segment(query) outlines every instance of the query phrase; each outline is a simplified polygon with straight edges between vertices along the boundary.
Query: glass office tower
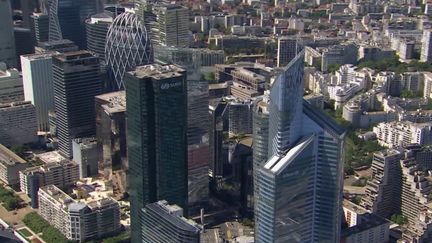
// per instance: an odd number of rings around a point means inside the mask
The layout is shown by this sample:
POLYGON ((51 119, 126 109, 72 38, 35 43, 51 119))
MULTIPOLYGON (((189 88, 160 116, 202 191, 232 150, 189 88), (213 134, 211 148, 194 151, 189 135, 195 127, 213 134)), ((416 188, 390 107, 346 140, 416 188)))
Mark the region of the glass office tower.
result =
POLYGON ((131 222, 132 242, 141 242, 141 226, 142 218, 141 211, 146 205, 163 199, 183 207, 187 206, 187 138, 187 96, 186 71, 174 65, 154 65, 138 66, 135 71, 127 72, 125 76, 126 96, 127 131, 127 149, 129 168, 129 190, 131 206, 131 222))
POLYGON ((17 66, 17 62, 15 48, 15 40, 14 36, 13 25, 11 5, 9 0, 0 0, 0 30, 3 32, 0 36, 0 62, 5 62, 9 68, 15 67, 17 66))
POLYGON ((60 54, 53 57, 53 74, 54 96, 55 110, 57 118, 57 130, 59 149, 62 154, 68 158, 72 158, 72 138, 91 136, 95 134, 95 96, 100 94, 101 90, 100 67, 98 58, 88 51, 83 50, 81 51, 69 52, 60 54))
POLYGON ((145 27, 134 13, 126 12, 117 16, 109 28, 106 39, 105 52, 105 60, 107 64, 111 81, 110 84, 106 85, 110 90, 120 90, 124 89, 124 83, 123 81, 125 72, 133 70, 136 66, 153 63, 153 50, 150 41, 150 36, 145 27))
POLYGON ((86 49, 86 35, 85 20, 93 14, 96 14, 99 10, 98 0, 48 0, 49 26, 49 41, 53 40, 68 39, 72 41, 82 49, 86 49))
POLYGON ((255 198, 256 204, 256 242, 260 243, 279 242, 326 242, 330 243, 339 241, 341 222, 341 210, 343 183, 343 150, 344 130, 337 126, 335 122, 303 100, 303 66, 304 52, 300 52, 287 66, 274 82, 270 92, 269 131, 269 159, 259 166, 256 176, 257 189, 255 198))

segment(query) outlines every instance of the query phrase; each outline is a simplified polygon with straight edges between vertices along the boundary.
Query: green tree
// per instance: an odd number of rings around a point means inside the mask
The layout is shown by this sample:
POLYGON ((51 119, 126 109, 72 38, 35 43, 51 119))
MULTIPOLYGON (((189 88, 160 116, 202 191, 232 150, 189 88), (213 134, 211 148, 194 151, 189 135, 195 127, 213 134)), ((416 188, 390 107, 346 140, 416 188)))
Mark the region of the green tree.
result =
POLYGON ((395 223, 401 225, 406 224, 408 222, 407 218, 403 215, 399 214, 395 214, 391 216, 390 220, 395 223))
POLYGON ((328 72, 331 73, 335 73, 341 66, 340 64, 330 64, 328 67, 328 72))
POLYGON ((20 200, 14 197, 9 197, 5 199, 3 203, 4 203, 3 205, 6 209, 10 211, 14 209, 18 208, 20 201, 20 200))
POLYGON ((12 146, 10 150, 16 154, 21 157, 23 157, 26 150, 27 149, 23 146, 12 146))
POLYGON ((205 80, 210 81, 214 81, 215 79, 215 73, 214 72, 210 72, 205 75, 205 80))
POLYGON ((401 93, 400 97, 403 98, 413 98, 415 97, 414 93, 410 90, 403 90, 401 93))

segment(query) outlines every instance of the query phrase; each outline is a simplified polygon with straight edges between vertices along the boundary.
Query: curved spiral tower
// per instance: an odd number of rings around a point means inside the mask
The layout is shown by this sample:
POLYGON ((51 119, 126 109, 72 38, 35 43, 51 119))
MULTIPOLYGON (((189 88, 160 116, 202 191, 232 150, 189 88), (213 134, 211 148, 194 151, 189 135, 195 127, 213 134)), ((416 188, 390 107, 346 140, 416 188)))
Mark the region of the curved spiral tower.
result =
POLYGON ((153 62, 153 50, 151 45, 150 36, 145 27, 134 13, 126 12, 119 15, 115 18, 108 31, 106 40, 105 51, 105 59, 109 68, 112 81, 111 88, 114 90, 119 90, 124 89, 123 77, 125 72, 132 70, 139 65, 149 64, 153 62))

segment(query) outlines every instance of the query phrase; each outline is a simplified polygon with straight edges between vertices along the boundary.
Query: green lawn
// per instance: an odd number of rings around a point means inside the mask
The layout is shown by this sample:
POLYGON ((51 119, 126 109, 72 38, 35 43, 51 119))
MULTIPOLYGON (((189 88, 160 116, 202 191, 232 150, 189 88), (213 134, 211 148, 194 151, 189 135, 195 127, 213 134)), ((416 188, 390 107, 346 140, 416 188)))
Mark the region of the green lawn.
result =
POLYGON ((50 225, 49 222, 48 222, 35 212, 31 212, 24 217, 23 221, 26 226, 36 233, 42 233, 42 239, 49 243, 67 243, 68 241, 59 230, 50 225))
POLYGON ((22 230, 21 228, 18 232, 22 235, 27 238, 33 235, 32 234, 29 230, 28 230, 24 228, 22 230))

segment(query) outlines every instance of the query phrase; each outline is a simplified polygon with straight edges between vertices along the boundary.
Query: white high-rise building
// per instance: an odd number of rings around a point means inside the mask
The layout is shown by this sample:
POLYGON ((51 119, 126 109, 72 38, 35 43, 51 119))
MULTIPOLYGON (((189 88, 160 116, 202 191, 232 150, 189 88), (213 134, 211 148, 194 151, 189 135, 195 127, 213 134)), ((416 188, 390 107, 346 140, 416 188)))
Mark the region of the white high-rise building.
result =
POLYGON ((423 97, 426 98, 432 98, 432 73, 430 72, 426 72, 424 73, 423 74, 424 85, 423 88, 423 97))
POLYGON ((21 56, 22 75, 23 77, 24 94, 25 100, 31 101, 31 103, 35 106, 36 110, 38 129, 40 131, 49 131, 49 125, 48 112, 54 110, 54 94, 52 72, 52 54, 48 53, 44 54, 34 54, 21 56))
POLYGON ((5 62, 9 68, 16 67, 17 64, 15 48, 15 43, 13 27, 12 14, 11 6, 9 0, 0 0, 0 28, 1 32, 0 37, 0 62, 5 62))
POLYGON ((431 62, 432 60, 432 31, 430 30, 424 30, 422 39, 422 43, 420 61, 423 62, 431 62))

